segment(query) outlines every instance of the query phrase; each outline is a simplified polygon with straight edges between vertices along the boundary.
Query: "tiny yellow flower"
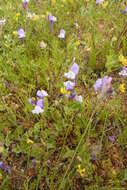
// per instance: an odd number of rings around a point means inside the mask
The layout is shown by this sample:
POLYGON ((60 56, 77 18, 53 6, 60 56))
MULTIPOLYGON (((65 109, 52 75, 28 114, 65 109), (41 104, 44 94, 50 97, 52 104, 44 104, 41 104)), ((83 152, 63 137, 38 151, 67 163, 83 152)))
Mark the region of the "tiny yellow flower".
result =
POLYGON ((80 41, 78 39, 75 44, 77 45, 75 46, 79 46, 80 45, 80 41))
POLYGON ((46 11, 46 16, 50 15, 49 14, 49 11, 46 11))
POLYGON ((33 141, 32 140, 28 138, 27 141, 28 144, 33 144, 35 142, 33 141))
POLYGON ((17 31, 13 31, 13 35, 16 36, 18 35, 18 32, 17 31))
POLYGON ((53 5, 56 4, 56 0, 52 0, 52 3, 53 5))
POLYGON ((19 17, 20 15, 20 13, 16 13, 16 17, 19 17))
POLYGON ((120 83, 119 89, 123 94, 125 91, 125 84, 123 82, 121 85, 120 83))
POLYGON ((85 168, 82 169, 80 164, 79 163, 77 170, 77 171, 80 175, 82 178, 84 176, 86 171, 85 168))
POLYGON ((65 87, 61 87, 60 91, 62 95, 63 94, 66 95, 66 94, 70 94, 70 92, 66 90, 66 88, 65 87))
POLYGON ((15 18, 14 16, 14 20, 18 21, 18 19, 20 15, 20 13, 16 13, 15 18))
POLYGON ((39 20, 39 16, 37 15, 36 14, 33 18, 33 21, 38 21, 39 20))
POLYGON ((119 60, 124 66, 127 66, 127 59, 121 54, 120 53, 119 60))

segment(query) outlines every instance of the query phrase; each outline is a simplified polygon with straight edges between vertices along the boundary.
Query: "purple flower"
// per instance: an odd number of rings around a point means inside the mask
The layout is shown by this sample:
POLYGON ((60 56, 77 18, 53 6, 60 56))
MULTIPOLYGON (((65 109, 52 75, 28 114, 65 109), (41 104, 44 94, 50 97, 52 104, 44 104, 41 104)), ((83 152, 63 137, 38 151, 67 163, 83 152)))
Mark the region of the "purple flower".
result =
POLYGON ((53 27, 53 23, 57 21, 57 18, 51 14, 50 15, 49 13, 48 18, 50 22, 50 31, 52 31, 53 27))
POLYGON ((64 81, 64 86, 65 86, 67 91, 70 91, 74 89, 75 85, 75 83, 70 81, 66 81, 65 83, 64 81))
POLYGON ((43 109, 44 107, 44 98, 37 100, 36 105, 43 109))
POLYGON ((9 168, 5 165, 3 161, 0 161, 0 169, 5 170, 3 171, 8 172, 9 170, 9 168))
POLYGON ((25 34, 24 29, 20 28, 18 31, 18 38, 24 40, 25 34))
POLYGON ((79 71, 79 67, 77 63, 74 63, 71 67, 68 73, 65 73, 64 76, 65 77, 69 79, 75 80, 76 77, 79 71))
POLYGON ((77 95, 75 93, 71 92, 70 94, 66 94, 66 97, 69 99, 75 99, 73 98, 77 95))
POLYGON ((79 67, 77 63, 75 63, 71 66, 70 71, 71 71, 76 75, 77 75, 79 71, 79 67))
POLYGON ((127 11, 127 6, 125 6, 125 14, 127 11))
POLYGON ((38 98, 36 101, 34 98, 28 99, 28 102, 31 104, 35 105, 34 109, 32 111, 33 114, 39 114, 44 112, 44 97, 49 95, 47 93, 47 92, 43 90, 40 91, 39 89, 36 94, 36 95, 38 98))
POLYGON ((101 78, 97 79, 97 80, 94 85, 94 90, 97 91, 95 92, 100 91, 104 93, 108 92, 111 87, 111 85, 112 77, 105 76, 105 78, 104 76, 101 80, 101 78))
POLYGON ((22 3, 22 5, 25 11, 28 12, 28 6, 29 0, 23 0, 22 3))
POLYGON ((102 86, 102 79, 100 78, 98 79, 97 79, 94 85, 94 90, 96 91, 101 90, 102 86))
POLYGON ((102 88, 104 91, 104 88, 108 88, 109 89, 111 85, 112 77, 105 76, 102 80, 102 88))
POLYGON ((45 98, 43 97, 48 96, 48 93, 44 90, 40 90, 42 91, 38 90, 36 94, 36 96, 40 98, 45 98))
POLYGON ((126 77, 127 75, 127 67, 123 67, 121 72, 119 72, 119 75, 123 77, 126 77))
POLYGON ((48 17, 49 21, 52 22, 56 22, 57 21, 56 17, 51 14, 49 14, 48 17))
POLYGON ((100 4, 101 3, 105 1, 103 0, 96 0, 96 5, 100 4))
POLYGON ((57 36, 61 39, 64 39, 66 34, 65 30, 63 29, 61 29, 59 35, 57 36))
POLYGON ((82 103, 83 99, 82 101, 82 97, 81 95, 79 96, 74 93, 73 90, 75 88, 76 84, 76 78, 79 71, 79 67, 77 63, 75 61, 70 68, 68 73, 64 73, 64 77, 68 78, 69 79, 73 80, 73 83, 72 81, 68 81, 64 82, 64 85, 67 91, 71 91, 68 93, 66 93, 66 97, 69 99, 72 99, 80 103, 82 103))
POLYGON ((68 73, 64 73, 64 77, 68 78, 69 79, 75 80, 77 75, 79 71, 79 67, 77 63, 74 63, 71 67, 68 73))

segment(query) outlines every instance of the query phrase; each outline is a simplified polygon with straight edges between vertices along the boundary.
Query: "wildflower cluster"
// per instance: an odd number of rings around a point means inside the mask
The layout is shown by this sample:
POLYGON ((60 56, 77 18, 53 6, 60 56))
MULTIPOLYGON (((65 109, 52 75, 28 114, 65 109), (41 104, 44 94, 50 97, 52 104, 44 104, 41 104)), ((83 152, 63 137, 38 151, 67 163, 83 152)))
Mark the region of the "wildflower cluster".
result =
POLYGON ((39 89, 36 94, 37 98, 37 100, 34 98, 28 99, 28 102, 31 104, 35 105, 35 107, 32 111, 33 114, 39 114, 44 112, 44 97, 48 96, 47 92, 43 90, 40 91, 39 89))
POLYGON ((94 88, 95 92, 98 92, 102 94, 103 95, 108 94, 106 93, 110 92, 111 88, 112 77, 106 76, 105 77, 97 79, 97 80, 94 85, 94 88))
POLYGON ((76 83, 77 75, 79 71, 79 67, 77 63, 73 63, 73 64, 69 70, 69 71, 68 73, 64 73, 64 77, 68 79, 70 79, 70 80, 66 80, 68 81, 64 82, 64 88, 61 88, 61 93, 65 94, 68 99, 73 99, 81 103, 82 101, 82 97, 81 95, 79 96, 74 93, 74 89, 76 85, 76 83), (71 79, 73 81, 70 81, 71 79))

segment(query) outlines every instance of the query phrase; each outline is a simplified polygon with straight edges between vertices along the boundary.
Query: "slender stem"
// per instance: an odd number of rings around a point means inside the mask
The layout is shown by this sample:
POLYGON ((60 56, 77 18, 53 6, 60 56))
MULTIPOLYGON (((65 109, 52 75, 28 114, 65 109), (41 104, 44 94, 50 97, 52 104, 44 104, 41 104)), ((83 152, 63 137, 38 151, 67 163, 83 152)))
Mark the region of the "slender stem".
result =
POLYGON ((86 128, 83 134, 82 135, 80 140, 77 146, 72 158, 68 167, 64 175, 61 183, 58 189, 59 190, 63 189, 62 188, 62 187, 64 180, 66 177, 66 176, 70 175, 68 174, 69 172, 69 170, 77 153, 80 146, 86 134, 92 119, 92 118, 96 111, 96 108, 92 113, 86 128))

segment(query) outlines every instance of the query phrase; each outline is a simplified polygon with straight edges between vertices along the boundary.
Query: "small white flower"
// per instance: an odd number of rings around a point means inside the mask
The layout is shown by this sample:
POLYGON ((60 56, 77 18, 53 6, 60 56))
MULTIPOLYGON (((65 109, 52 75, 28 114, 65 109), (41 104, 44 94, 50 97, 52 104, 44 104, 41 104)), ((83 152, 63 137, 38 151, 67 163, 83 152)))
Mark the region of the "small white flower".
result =
POLYGON ((127 75, 127 67, 123 67, 121 71, 120 73, 119 71, 119 75, 123 77, 126 77, 127 75))
POLYGON ((40 47, 41 49, 45 49, 47 46, 47 44, 43 41, 40 42, 40 47))
POLYGON ((66 77, 66 78, 74 80, 76 76, 74 72, 70 71, 68 73, 64 73, 64 77, 66 77))
POLYGON ((81 95, 80 96, 76 95, 74 98, 77 102, 82 103, 83 101, 83 99, 81 95))
POLYGON ((1 26, 5 25, 6 21, 6 19, 1 19, 0 22, 0 26, 1 26))
POLYGON ((44 108, 43 110, 40 106, 35 106, 34 110, 32 110, 32 113, 35 114, 39 114, 44 112, 44 108))
POLYGON ((59 38, 64 39, 66 34, 65 30, 63 29, 61 29, 59 34, 58 37, 59 38))

